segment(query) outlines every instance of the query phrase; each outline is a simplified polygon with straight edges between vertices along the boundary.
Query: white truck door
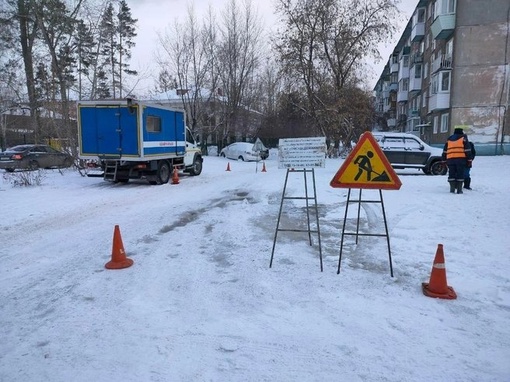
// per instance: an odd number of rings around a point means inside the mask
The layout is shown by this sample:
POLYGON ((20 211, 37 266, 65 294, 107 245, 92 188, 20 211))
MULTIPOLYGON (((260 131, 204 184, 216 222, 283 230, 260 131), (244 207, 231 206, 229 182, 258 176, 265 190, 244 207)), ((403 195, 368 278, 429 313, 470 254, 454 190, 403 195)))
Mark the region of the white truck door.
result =
POLYGON ((196 140, 195 139, 188 127, 186 127, 186 153, 184 159, 184 164, 186 167, 192 165, 194 160, 195 154, 195 153, 199 151, 196 140))

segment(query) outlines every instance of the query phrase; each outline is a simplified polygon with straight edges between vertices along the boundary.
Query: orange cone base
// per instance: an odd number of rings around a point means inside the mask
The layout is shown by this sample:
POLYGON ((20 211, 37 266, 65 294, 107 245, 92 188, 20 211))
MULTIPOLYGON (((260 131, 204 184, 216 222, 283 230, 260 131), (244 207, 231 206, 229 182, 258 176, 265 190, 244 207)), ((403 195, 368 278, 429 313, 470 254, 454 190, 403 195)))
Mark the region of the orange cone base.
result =
POLYGON ((133 260, 129 258, 125 258, 124 260, 120 261, 113 261, 113 260, 105 264, 105 268, 110 269, 121 269, 130 267, 134 262, 133 260))
POLYGON ((457 297, 456 293, 452 287, 448 286, 448 291, 445 293, 440 293, 434 292, 429 289, 429 283, 422 283, 422 288, 424 295, 429 296, 427 297, 446 299, 456 299, 457 297))
POLYGON ((172 180, 171 184, 174 185, 180 184, 179 183, 179 178, 177 169, 175 169, 173 173, 172 180))

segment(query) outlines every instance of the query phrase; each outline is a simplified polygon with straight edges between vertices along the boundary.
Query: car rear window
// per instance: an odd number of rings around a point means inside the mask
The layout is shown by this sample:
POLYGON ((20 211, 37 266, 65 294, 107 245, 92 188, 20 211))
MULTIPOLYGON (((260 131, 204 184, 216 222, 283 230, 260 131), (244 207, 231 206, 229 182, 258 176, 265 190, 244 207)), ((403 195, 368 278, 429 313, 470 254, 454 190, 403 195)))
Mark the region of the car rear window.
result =
POLYGON ((31 146, 16 146, 9 148, 7 151, 21 152, 26 150, 26 149, 30 147, 31 146))

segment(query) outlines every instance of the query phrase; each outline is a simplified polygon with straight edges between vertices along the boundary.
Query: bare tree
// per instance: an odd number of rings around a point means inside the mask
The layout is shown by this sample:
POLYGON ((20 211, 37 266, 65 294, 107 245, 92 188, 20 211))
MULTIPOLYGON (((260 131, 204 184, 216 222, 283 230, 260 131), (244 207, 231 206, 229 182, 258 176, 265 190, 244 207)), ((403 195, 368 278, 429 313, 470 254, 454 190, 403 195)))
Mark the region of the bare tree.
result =
POLYGON ((217 70, 220 77, 222 90, 225 97, 226 115, 223 141, 230 135, 234 138, 241 138, 250 122, 242 117, 248 116, 247 109, 250 99, 250 91, 257 70, 260 64, 261 50, 261 41, 262 29, 260 20, 253 8, 250 0, 244 1, 242 9, 235 0, 231 0, 222 15, 223 23, 220 29, 220 38, 217 56, 217 70))
MULTIPOLYGON (((351 121, 356 113, 355 102, 350 102, 351 93, 361 82, 364 61, 368 57, 378 58, 377 45, 388 38, 394 30, 394 16, 399 12, 396 6, 397 0, 277 0, 277 11, 285 21, 285 27, 274 42, 287 77, 294 79, 293 90, 301 91, 306 94, 305 103, 298 105, 314 122, 316 133, 334 139, 339 139, 348 145, 352 134, 348 132, 352 127, 351 121)), ((369 94, 363 95, 368 100, 369 94)), ((362 96, 357 91, 357 97, 362 96)))

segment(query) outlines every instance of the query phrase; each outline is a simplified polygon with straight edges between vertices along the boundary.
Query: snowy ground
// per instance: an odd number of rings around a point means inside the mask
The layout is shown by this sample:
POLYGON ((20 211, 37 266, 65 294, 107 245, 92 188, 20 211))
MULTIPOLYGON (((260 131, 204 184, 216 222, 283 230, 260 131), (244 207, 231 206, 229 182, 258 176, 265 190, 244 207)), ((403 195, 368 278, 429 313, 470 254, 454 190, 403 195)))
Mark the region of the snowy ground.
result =
MULTIPOLYGON (((317 234, 309 246, 307 234, 279 232, 272 269, 269 265, 285 176, 273 156, 266 162, 267 172, 261 172, 261 164, 236 162, 216 157, 205 157, 203 174, 197 177, 181 176, 179 185, 151 186, 142 181, 122 185, 80 176, 76 171, 44 171, 41 186, 14 188, 10 177, 0 177, 1 216, 0 231, 0 381, 223 381, 474 381, 510 382, 510 157, 476 157, 472 173, 474 191, 450 195, 445 176, 427 176, 417 171, 397 171, 403 184, 399 191, 383 191, 391 243, 394 277, 390 277, 386 238, 361 237, 357 245, 349 237, 343 249, 341 274, 337 274, 340 240, 347 190, 328 186, 343 160, 328 158, 326 168, 315 170, 324 271, 320 272, 317 234), (424 297, 420 283, 428 282, 438 243, 444 245, 448 282, 458 294, 456 301, 424 297), (106 270, 104 264, 111 260, 114 225, 119 225, 127 256, 135 261, 132 267, 120 270, 106 270)), ((364 203, 360 212, 362 232, 384 232, 380 204, 364 203)), ((307 225, 303 201, 284 201, 282 224, 303 228, 307 225)), ((304 195, 303 174, 290 174, 287 195, 304 195)), ((355 207, 348 218, 348 229, 355 227, 355 207)), ((363 196, 378 195, 376 191, 363 190, 363 196)))

